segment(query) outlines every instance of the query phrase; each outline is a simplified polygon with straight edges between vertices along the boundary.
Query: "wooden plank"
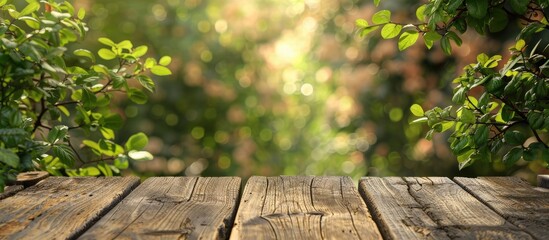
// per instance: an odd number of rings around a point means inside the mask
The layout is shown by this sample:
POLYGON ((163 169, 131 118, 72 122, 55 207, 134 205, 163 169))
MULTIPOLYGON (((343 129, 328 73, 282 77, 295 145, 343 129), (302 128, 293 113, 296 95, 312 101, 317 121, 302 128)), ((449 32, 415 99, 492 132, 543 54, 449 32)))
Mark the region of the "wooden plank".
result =
POLYGON ((459 186, 447 178, 439 177, 419 178, 413 177, 409 178, 391 177, 384 178, 372 177, 361 178, 359 185, 359 190, 366 202, 383 234, 386 239, 532 239, 529 235, 507 222, 503 218, 469 194, 459 186))
POLYGON ((250 178, 244 190, 230 240, 241 239, 381 239, 381 236, 367 209, 357 192, 352 181, 349 177, 314 177, 310 176, 294 177, 254 177, 250 178))
POLYGON ((27 172, 19 173, 16 180, 15 185, 22 185, 25 187, 29 187, 36 184, 40 181, 47 178, 49 175, 49 173, 44 171, 31 171, 27 172))
POLYGON ((46 172, 40 171, 29 171, 31 172, 27 172, 19 173, 15 181, 10 184, 14 184, 13 185, 7 184, 9 185, 4 188, 4 192, 0 194, 0 200, 14 195, 18 192, 22 190, 26 187, 28 187, 34 185, 40 181, 48 177, 50 175, 46 172))
POLYGON ((139 179, 134 177, 123 178, 119 177, 99 178, 78 178, 50 177, 31 187, 19 192, 15 195, 0 201, 0 239, 60 239, 73 238, 84 230, 113 206, 139 183, 139 179))
POLYGON ((4 187, 4 192, 2 193, 0 193, 0 200, 7 198, 14 195, 18 192, 24 189, 24 186, 22 185, 12 185, 4 187))
POLYGON ((516 177, 482 177, 480 178, 455 178, 455 181, 472 194, 510 222, 527 232, 538 239, 546 239, 549 235, 549 192, 536 190, 528 183, 516 177))
POLYGON ((172 239, 226 239, 233 221, 240 188, 240 177, 218 177, 214 178, 192 177, 156 177, 149 178, 78 239, 112 239, 116 238, 123 239, 153 238, 172 239))

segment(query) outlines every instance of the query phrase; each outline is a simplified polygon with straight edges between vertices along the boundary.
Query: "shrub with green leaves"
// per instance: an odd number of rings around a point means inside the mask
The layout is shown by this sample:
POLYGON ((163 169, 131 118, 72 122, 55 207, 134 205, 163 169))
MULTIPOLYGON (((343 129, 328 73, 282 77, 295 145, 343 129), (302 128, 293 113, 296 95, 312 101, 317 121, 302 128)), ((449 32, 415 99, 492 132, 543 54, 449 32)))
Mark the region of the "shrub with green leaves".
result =
POLYGON ((138 104, 146 103, 148 97, 144 90, 154 92, 155 85, 148 73, 162 76, 172 74, 166 66, 171 63, 171 58, 166 56, 157 61, 152 58, 144 58, 148 50, 147 46, 134 47, 131 41, 125 40, 117 43, 107 38, 100 38, 99 42, 105 46, 97 52, 99 59, 88 49, 78 49, 71 53, 67 51, 68 46, 77 42, 85 36, 88 27, 84 21, 85 13, 83 9, 76 11, 69 2, 27 0, 23 8, 17 9, 18 1, 0 0, 0 192, 8 181, 13 180, 19 172, 35 169, 42 169, 54 175, 85 176, 95 176, 100 175, 111 176, 129 167, 129 160, 151 160, 153 155, 143 150, 149 140, 143 132, 133 135, 122 145, 117 144, 115 131, 123 125, 123 118, 109 109, 115 96, 125 95, 132 101, 138 104))
MULTIPOLYGON (((417 8, 416 13, 418 23, 404 24, 393 22, 389 10, 378 11, 372 16, 371 23, 364 19, 357 19, 356 24, 362 37, 379 29, 382 39, 398 38, 398 50, 404 50, 413 45, 422 37, 425 46, 430 50, 437 41, 445 54, 452 55, 452 41, 458 46, 462 44, 461 34, 465 33, 468 28, 472 28, 481 35, 503 31, 513 25, 521 26, 521 31, 517 34, 515 44, 509 49, 512 57, 505 63, 501 63, 502 55, 489 56, 484 53, 477 55, 477 62, 470 64, 463 69, 463 73, 453 81, 455 85, 452 100, 455 106, 439 107, 426 111, 418 104, 411 105, 411 112, 418 117, 413 123, 427 123, 430 129, 427 135, 428 140, 436 132, 450 131, 450 148, 457 157, 460 169, 470 165, 476 161, 491 161, 494 155, 499 155, 504 163, 510 166, 522 159, 526 161, 539 160, 549 164, 549 59, 546 48, 539 46, 540 42, 534 39, 549 30, 549 24, 546 17, 549 12, 549 1, 545 0, 431 0, 417 8)), ((379 6, 380 0, 374 0, 374 5, 379 6)))

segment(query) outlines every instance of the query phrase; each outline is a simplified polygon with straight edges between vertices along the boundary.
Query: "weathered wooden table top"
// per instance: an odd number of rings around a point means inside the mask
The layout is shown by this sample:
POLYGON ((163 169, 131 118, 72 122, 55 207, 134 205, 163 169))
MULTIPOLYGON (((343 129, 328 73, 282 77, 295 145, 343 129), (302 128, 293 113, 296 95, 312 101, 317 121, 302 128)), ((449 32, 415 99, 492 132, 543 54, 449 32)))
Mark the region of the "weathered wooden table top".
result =
MULTIPOLYGON (((532 186, 518 178, 510 177, 450 178, 440 177, 364 177, 357 187, 349 177, 288 176, 270 177, 254 176, 243 185, 239 177, 153 177, 141 183, 136 177, 84 178, 49 177, 31 186, 11 186, 0 198, 0 239, 228 239, 549 239, 549 189, 532 186)), ((543 175, 542 185, 547 186, 543 175)))

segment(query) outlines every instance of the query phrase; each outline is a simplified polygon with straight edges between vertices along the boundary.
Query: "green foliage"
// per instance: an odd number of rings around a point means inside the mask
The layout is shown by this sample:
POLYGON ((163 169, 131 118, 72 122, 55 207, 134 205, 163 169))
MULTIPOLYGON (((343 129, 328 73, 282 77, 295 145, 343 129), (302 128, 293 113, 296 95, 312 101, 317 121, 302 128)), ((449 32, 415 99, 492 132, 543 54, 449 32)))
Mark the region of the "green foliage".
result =
POLYGON ((123 147, 115 142, 116 136, 115 131, 122 126, 122 118, 108 110, 115 93, 126 93, 133 102, 141 104, 147 102, 147 96, 141 88, 135 87, 137 83, 150 92, 154 91, 155 84, 147 74, 151 72, 156 75, 170 75, 170 70, 166 67, 172 60, 167 56, 160 59, 159 64, 152 58, 142 59, 148 50, 146 46, 134 47, 131 41, 127 40, 116 43, 107 37, 99 38, 99 42, 105 46, 98 51, 99 60, 89 49, 77 49, 72 54, 66 50, 70 45, 82 40, 89 29, 83 21, 85 10, 76 11, 69 2, 27 0, 27 5, 19 11, 12 1, 0 1, 0 182, 0 192, 5 183, 14 179, 18 172, 39 168, 54 175, 87 176, 105 175, 110 176, 128 167, 128 159, 141 160, 151 160, 153 155, 143 150, 148 141, 147 136, 141 132, 131 136, 123 147), (83 140, 76 136, 85 135, 83 140), (80 149, 80 141, 84 149, 80 149), (77 61, 76 65, 69 64, 77 61))
POLYGON ((432 0, 417 8, 416 15, 420 22, 406 25, 394 22, 390 19, 391 13, 383 9, 372 16, 373 25, 369 25, 366 20, 356 20, 361 35, 365 35, 382 26, 381 36, 385 38, 396 37, 396 25, 409 30, 402 32, 398 41, 398 50, 403 50, 414 44, 418 37, 410 34, 422 35, 426 46, 430 49, 437 40, 444 52, 449 55, 453 53, 451 42, 460 47, 462 41, 460 36, 470 27, 480 34, 503 31, 516 21, 520 21, 522 29, 516 38, 516 43, 510 49, 511 56, 506 63, 501 64, 502 56, 482 53, 477 56, 477 62, 470 64, 463 69, 463 73, 453 81, 455 85, 452 101, 456 105, 443 108, 437 107, 424 112, 419 104, 414 104, 409 110, 419 118, 412 123, 427 123, 430 129, 427 138, 431 138, 434 132, 451 131, 449 141, 452 152, 456 155, 461 169, 477 161, 491 161, 494 155, 503 155, 502 161, 510 167, 520 160, 532 161, 537 160, 549 163, 548 133, 549 129, 549 58, 545 54, 547 49, 541 49, 532 38, 536 33, 549 30, 549 24, 546 18, 549 4, 546 0, 436 0, 432 0))

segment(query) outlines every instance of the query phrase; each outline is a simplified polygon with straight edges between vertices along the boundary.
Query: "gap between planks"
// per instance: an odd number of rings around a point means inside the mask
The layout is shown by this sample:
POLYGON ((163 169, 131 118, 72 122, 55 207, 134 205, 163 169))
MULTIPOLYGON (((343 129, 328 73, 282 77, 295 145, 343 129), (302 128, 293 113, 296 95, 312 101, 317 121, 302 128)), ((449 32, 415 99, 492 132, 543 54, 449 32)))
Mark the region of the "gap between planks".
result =
POLYGON ((477 239, 533 239, 528 234, 515 227, 448 178, 436 177, 425 178, 411 177, 387 177, 383 178, 373 177, 365 177, 360 180, 359 189, 385 239, 452 239, 456 238, 477 239))

